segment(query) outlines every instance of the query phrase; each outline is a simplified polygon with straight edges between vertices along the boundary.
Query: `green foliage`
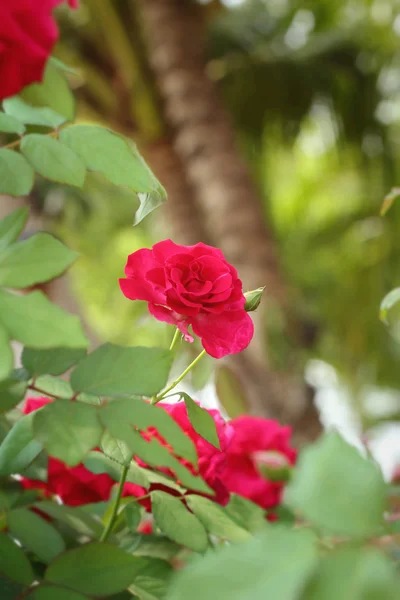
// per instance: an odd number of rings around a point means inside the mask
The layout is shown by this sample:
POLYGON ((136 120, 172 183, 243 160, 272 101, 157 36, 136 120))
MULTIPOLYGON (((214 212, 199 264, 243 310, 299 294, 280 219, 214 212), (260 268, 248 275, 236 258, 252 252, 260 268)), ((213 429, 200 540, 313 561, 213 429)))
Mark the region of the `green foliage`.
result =
POLYGON ((28 207, 21 207, 12 212, 1 220, 0 221, 0 251, 2 251, 15 241, 22 231, 26 223, 29 214, 28 207))
POLYGON ((26 585, 30 585, 34 579, 34 574, 30 563, 22 549, 18 546, 4 533, 0 533, 0 570, 2 573, 13 581, 26 585))
POLYGON ((34 106, 48 107, 60 115, 64 116, 66 120, 73 120, 75 111, 75 100, 66 79, 57 66, 53 61, 48 61, 45 70, 43 79, 41 83, 36 83, 26 87, 22 92, 21 96, 25 101, 34 106))
POLYGON ((221 507, 213 501, 201 496, 191 495, 185 498, 188 506, 210 534, 214 535, 222 539, 232 542, 239 542, 249 539, 251 536, 249 532, 241 527, 234 521, 230 517, 228 513, 221 507))
POLYGON ((32 285, 49 280, 59 275, 67 269, 77 257, 77 253, 70 250, 63 244, 52 236, 46 233, 39 233, 22 242, 17 242, 7 247, 0 255, 0 285, 13 288, 26 288, 32 285))
POLYGON ((265 511, 256 504, 245 498, 236 494, 231 494, 230 497, 229 502, 225 507, 225 511, 231 519, 232 519, 242 528, 254 533, 263 529, 267 526, 265 511))
POLYGON ((75 391, 92 393, 106 396, 133 395, 142 395, 151 396, 158 393, 165 386, 171 365, 173 356, 169 351, 155 348, 134 348, 122 347, 111 344, 105 344, 83 359, 71 375, 71 385, 75 391))
POLYGON ((21 97, 16 96, 3 100, 3 108, 6 114, 15 118, 24 124, 45 126, 43 127, 57 128, 64 123, 67 119, 65 116, 58 113, 52 109, 47 107, 43 108, 33 106, 26 102, 21 97))
POLYGON ((132 585, 129 586, 129 590, 143 600, 162 600, 166 595, 169 581, 173 572, 171 565, 163 560, 150 558, 144 558, 142 561, 142 566, 132 585))
POLYGON ((103 530, 102 525, 91 515, 81 507, 72 507, 50 501, 42 501, 35 505, 37 509, 49 516, 52 520, 61 522, 67 525, 79 534, 91 538, 99 538, 103 530))
POLYGON ((0 112, 0 131, 8 133, 16 133, 22 135, 25 130, 25 126, 19 120, 12 116, 0 112))
POLYGON ((167 536, 174 541, 187 547, 195 552, 204 553, 207 549, 209 544, 206 530, 198 518, 193 513, 189 512, 181 500, 164 492, 159 491, 151 492, 152 512, 156 526, 167 536))
POLYGON ((9 337, 7 332, 4 327, 0 323, 0 381, 8 376, 12 370, 13 366, 13 355, 12 350, 9 344, 9 337))
POLYGON ((85 356, 86 350, 82 348, 65 348, 37 349, 24 347, 22 354, 22 364, 30 374, 36 376, 45 374, 56 375, 61 375, 85 356))
POLYGON ((40 585, 31 592, 27 597, 30 600, 53 600, 57 597, 57 600, 90 600, 86 597, 79 593, 56 586, 45 583, 40 585))
POLYGON ((97 408, 77 401, 58 400, 43 407, 41 411, 35 411, 32 424, 34 437, 44 445, 50 455, 58 458, 70 466, 74 466, 80 463, 86 454, 93 448, 99 445, 102 436, 103 430, 99 420, 97 408))
POLYGON ((2 194, 8 194, 12 196, 23 196, 28 194, 32 189, 34 181, 34 171, 23 156, 12 150, 0 148, 0 190, 2 194))
POLYGON ((381 303, 380 308, 380 318, 385 324, 389 324, 388 318, 389 312, 400 300, 400 287, 392 290, 384 297, 381 303))
POLYGON ((26 467, 30 465, 43 449, 43 445, 33 438, 32 429, 32 425, 33 413, 32 413, 21 418, 9 431, 0 446, 0 477, 23 472, 26 467))
POLYGON ((208 411, 200 406, 186 393, 180 393, 180 395, 184 400, 190 422, 196 432, 211 444, 219 449, 220 445, 217 432, 216 425, 214 420, 208 411))
POLYGON ((23 398, 27 387, 26 382, 17 381, 12 378, 0 381, 0 412, 8 411, 18 404, 23 398))
POLYGON ((140 505, 135 501, 131 501, 125 505, 123 513, 127 524, 129 529, 133 532, 135 532, 138 526, 141 519, 141 512, 140 505))
POLYGON ((82 187, 85 181, 86 169, 85 165, 78 155, 57 140, 47 136, 38 134, 25 135, 22 140, 21 145, 21 151, 25 157, 38 174, 47 179, 72 186, 82 187))
POLYGON ((8 515, 8 526, 11 533, 22 545, 31 551, 41 560, 46 563, 49 563, 65 550, 65 543, 62 537, 55 527, 33 512, 26 509, 21 508, 10 511, 8 515))
POLYGON ((369 536, 379 533, 383 525, 383 516, 386 500, 386 486, 380 469, 371 459, 362 457, 359 451, 345 442, 336 432, 324 435, 318 442, 303 451, 293 478, 287 489, 285 498, 289 505, 300 512, 302 516, 316 526, 329 533, 360 538, 369 536))

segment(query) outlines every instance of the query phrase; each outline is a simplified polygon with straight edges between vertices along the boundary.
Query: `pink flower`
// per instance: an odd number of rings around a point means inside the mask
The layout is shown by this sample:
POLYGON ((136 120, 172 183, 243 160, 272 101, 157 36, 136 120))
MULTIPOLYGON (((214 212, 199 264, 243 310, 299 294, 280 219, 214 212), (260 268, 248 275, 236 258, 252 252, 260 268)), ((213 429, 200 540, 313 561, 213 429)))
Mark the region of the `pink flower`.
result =
MULTIPOLYGON (((44 69, 48 58, 58 37, 58 30, 52 14, 53 9, 65 0, 0 0, 0 100, 19 93, 25 86, 42 80, 44 69)), ((77 8, 77 0, 69 0, 68 4, 73 8, 77 8)))
POLYGON ((253 335, 253 324, 251 318, 244 310, 245 300, 242 289, 242 284, 235 269, 227 262, 219 249, 200 243, 193 246, 177 245, 168 239, 154 245, 152 249, 141 249, 129 255, 125 271, 126 278, 120 280, 120 286, 124 295, 131 300, 143 300, 148 302, 149 311, 159 320, 176 325, 184 335, 187 341, 194 341, 187 328, 192 325, 193 332, 200 337, 204 348, 213 357, 220 358, 228 354, 238 353, 247 347, 253 335))
POLYGON ((229 491, 245 497, 266 509, 276 506, 280 503, 285 481, 272 481, 265 476, 265 466, 267 462, 273 468, 272 462, 276 464, 279 457, 279 467, 283 464, 294 465, 296 458, 296 452, 289 444, 291 432, 290 427, 282 426, 276 421, 250 416, 241 416, 229 422, 234 431, 234 435, 226 453, 225 467, 222 477, 222 482, 229 491))

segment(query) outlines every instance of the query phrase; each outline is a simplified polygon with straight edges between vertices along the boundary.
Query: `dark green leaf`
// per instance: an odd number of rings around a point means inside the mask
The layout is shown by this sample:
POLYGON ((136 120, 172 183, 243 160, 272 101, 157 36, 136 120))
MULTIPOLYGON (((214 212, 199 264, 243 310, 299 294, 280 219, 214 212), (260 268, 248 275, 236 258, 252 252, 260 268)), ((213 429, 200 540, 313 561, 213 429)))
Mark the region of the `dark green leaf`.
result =
POLYGON ((49 523, 41 517, 28 509, 20 508, 9 512, 8 521, 9 528, 13 536, 21 542, 21 544, 37 555, 39 559, 46 563, 50 563, 59 554, 65 550, 65 543, 59 532, 49 523))
POLYGON ((86 173, 86 169, 85 165, 79 157, 67 147, 54 138, 39 134, 31 134, 24 137, 21 143, 21 151, 38 174, 50 180, 78 187, 82 187, 84 183, 86 173))
POLYGON ((12 212, 2 219, 0 221, 0 251, 1 251, 8 247, 11 243, 15 242, 25 226, 29 213, 28 207, 24 206, 19 208, 12 212))
MULTIPOLYGON (((7 332, 4 327, 0 323, 0 393, 1 395, 1 381, 7 378, 10 374, 13 368, 14 358, 12 349, 9 342, 9 337, 7 332)), ((0 409, 1 411, 1 406, 2 400, 0 395, 0 409)))
POLYGON ((16 600, 19 596, 19 595, 23 593, 26 588, 24 585, 12 582, 7 579, 0 574, 0 596, 1 600, 16 600))
POLYGON ((169 560, 178 554, 182 550, 181 546, 177 544, 165 536, 150 534, 138 534, 134 537, 135 541, 129 539, 127 535, 122 542, 122 547, 128 551, 134 552, 136 556, 146 556, 150 557, 161 558, 165 560, 169 560))
POLYGON ((294 475, 286 491, 286 500, 290 507, 299 511, 305 518, 315 525, 333 534, 360 537, 372 535, 380 530, 383 524, 383 514, 385 509, 386 487, 379 467, 371 460, 363 457, 356 448, 348 444, 336 432, 324 435, 318 442, 304 449, 300 456, 294 475))
POLYGON ((0 193, 18 197, 28 195, 32 188, 34 181, 34 171, 24 157, 20 154, 12 150, 2 148, 0 151, 0 193))
POLYGON ((298 600, 306 582, 316 566, 318 558, 313 535, 308 531, 291 531, 278 526, 269 529, 261 535, 245 543, 232 546, 215 553, 211 553, 200 561, 195 562, 182 570, 173 583, 168 598, 172 600, 204 600, 242 600, 246 599, 257 600, 298 600))
POLYGON ((63 273, 76 259, 78 255, 52 236, 46 233, 38 233, 26 240, 12 244, 0 254, 0 285, 13 288, 26 288, 35 284, 47 281, 63 273))
POLYGON ((241 527, 226 513, 222 507, 207 498, 195 495, 188 495, 185 499, 189 507, 204 526, 209 533, 225 540, 233 542, 246 540, 251 537, 249 532, 241 527))
POLYGON ((0 382, 0 412, 3 412, 15 407, 24 397, 27 385, 26 382, 20 382, 10 378, 6 380, 0 382))
POLYGON ((199 520, 194 514, 190 513, 181 500, 167 493, 160 491, 151 492, 152 507, 152 511, 155 523, 160 530, 171 539, 179 544, 181 544, 194 551, 202 553, 206 551, 208 547, 208 536, 205 529, 199 520))
POLYGON ((43 107, 35 107, 26 102, 21 97, 15 96, 3 101, 3 108, 6 113, 14 117, 25 124, 38 125, 54 128, 57 128, 68 119, 65 116, 58 113, 51 108, 43 107))
POLYGON ((19 120, 12 116, 4 113, 0 112, 0 131, 8 133, 15 133, 21 135, 25 132, 25 126, 19 120))
POLYGON ((213 418, 209 412, 200 406, 187 394, 181 394, 184 399, 189 419, 191 424, 197 433, 216 448, 220 449, 220 445, 215 422, 213 418))
POLYGON ((48 501, 37 502, 36 506, 39 510, 50 516, 51 518, 64 523, 82 535, 90 537, 100 537, 103 530, 102 524, 80 507, 72 507, 48 501))
POLYGON ((44 583, 37 587, 27 598, 27 600, 89 600, 86 596, 71 590, 66 589, 44 583))
POLYGON ((131 395, 142 395, 151 396, 158 393, 165 386, 173 358, 172 353, 166 350, 157 348, 123 347, 110 344, 105 344, 83 359, 71 375, 71 385, 75 391, 86 392, 106 396, 131 395))
POLYGON ((22 549, 18 546, 5 534, 0 532, 0 572, 4 575, 14 581, 28 586, 34 581, 34 574, 30 563, 22 549))
POLYGON ((0 447, 0 476, 4 476, 21 473, 38 455, 42 451, 43 447, 41 443, 33 439, 32 430, 32 421, 34 412, 21 418, 12 428, 7 434, 0 447))
POLYGON ((47 348, 64 346, 74 348, 87 347, 88 342, 84 334, 78 317, 69 314, 50 302, 45 295, 37 291, 21 296, 0 290, 0 320, 12 338, 28 346, 40 348, 47 348))
POLYGON ((87 350, 80 348, 66 348, 36 349, 25 347, 22 353, 22 363, 31 375, 40 375, 44 374, 57 375, 61 375, 85 356, 87 350))
POLYGON ((124 509, 124 513, 125 519, 129 529, 133 532, 135 532, 140 522, 141 518, 141 508, 137 501, 132 501, 126 505, 124 509))
POLYGON ((103 407, 101 412, 108 424, 113 423, 114 431, 119 422, 130 425, 142 431, 146 430, 150 427, 154 427, 158 432, 171 446, 175 454, 188 460, 195 465, 197 462, 197 453, 193 443, 176 422, 165 410, 158 406, 152 405, 142 400, 131 398, 125 398, 114 400, 103 407))
POLYGON ((84 457, 90 450, 99 445, 103 431, 97 413, 97 408, 74 401, 58 400, 43 407, 41 411, 35 412, 33 420, 33 436, 44 445, 50 455, 61 460, 71 467, 80 463, 84 457))
POLYGON ((53 61, 48 61, 45 68, 43 80, 39 83, 35 83, 24 88, 21 94, 23 99, 32 105, 48 107, 57 113, 66 117, 66 120, 73 120, 75 111, 75 102, 74 97, 69 87, 66 79, 57 67, 53 63, 53 61))
POLYGON ((45 576, 46 580, 89 595, 104 596, 115 594, 125 589, 132 583, 143 568, 144 560, 128 554, 116 546, 103 543, 91 543, 69 551, 58 558, 47 570, 45 576))

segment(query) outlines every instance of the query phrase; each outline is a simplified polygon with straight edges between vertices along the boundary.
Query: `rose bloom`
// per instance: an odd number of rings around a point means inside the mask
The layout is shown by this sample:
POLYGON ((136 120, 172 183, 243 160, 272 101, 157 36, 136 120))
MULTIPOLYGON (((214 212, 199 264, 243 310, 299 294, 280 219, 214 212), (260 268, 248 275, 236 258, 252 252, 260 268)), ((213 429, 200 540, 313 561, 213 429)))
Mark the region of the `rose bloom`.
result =
MULTIPOLYGON (((0 100, 18 94, 22 88, 32 83, 41 81, 46 63, 58 38, 58 29, 52 14, 54 8, 65 0, 1 0, 0 8, 0 100)), ((72 8, 76 8, 78 4, 77 0, 69 0, 68 3, 72 8)))
POLYGON ((156 244, 150 249, 141 249, 128 256, 125 272, 126 278, 120 279, 120 286, 123 293, 129 299, 147 301, 149 310, 157 319, 177 326, 184 335, 186 340, 192 342, 193 338, 187 329, 190 325, 194 333, 201 338, 203 346, 207 353, 216 358, 240 352, 247 347, 253 336, 253 324, 251 318, 244 309, 245 301, 241 282, 235 269, 227 262, 219 249, 200 243, 193 246, 177 245, 169 239, 156 244))

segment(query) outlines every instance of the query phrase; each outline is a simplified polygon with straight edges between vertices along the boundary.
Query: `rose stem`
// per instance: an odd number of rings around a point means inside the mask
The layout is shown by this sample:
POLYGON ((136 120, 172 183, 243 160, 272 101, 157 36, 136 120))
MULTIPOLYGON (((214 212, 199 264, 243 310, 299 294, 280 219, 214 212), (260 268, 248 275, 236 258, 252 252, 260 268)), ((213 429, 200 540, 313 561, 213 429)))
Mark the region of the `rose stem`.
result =
POLYGON ((174 348, 179 338, 180 332, 180 331, 177 327, 176 329, 173 338, 170 345, 169 349, 171 352, 174 348))
POLYGON ((129 468, 129 464, 124 466, 122 470, 117 492, 113 507, 112 513, 109 520, 107 525, 103 531, 100 538, 100 542, 105 542, 108 538, 111 532, 115 522, 117 515, 120 503, 124 485, 126 480, 129 468))
POLYGON ((151 404, 155 404, 161 400, 162 400, 165 395, 174 388, 177 384, 181 382, 184 378, 193 368, 206 353, 204 349, 193 361, 181 374, 178 378, 173 381, 159 396, 156 396, 151 399, 151 404))

